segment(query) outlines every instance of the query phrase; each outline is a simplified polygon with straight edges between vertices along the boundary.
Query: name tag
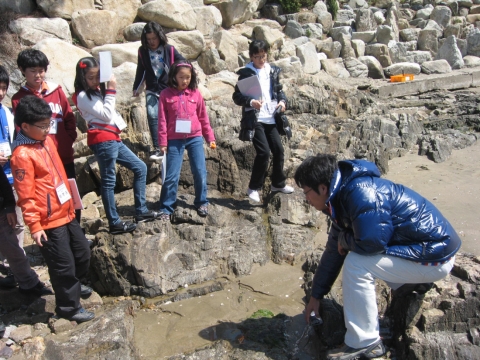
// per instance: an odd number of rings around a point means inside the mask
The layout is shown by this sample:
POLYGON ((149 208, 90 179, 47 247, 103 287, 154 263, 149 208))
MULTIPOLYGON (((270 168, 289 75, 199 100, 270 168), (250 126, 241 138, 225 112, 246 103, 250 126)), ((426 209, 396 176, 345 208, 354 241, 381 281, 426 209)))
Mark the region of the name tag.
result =
POLYGON ((176 122, 175 132, 178 133, 191 133, 191 121, 186 119, 177 119, 176 122))
POLYGON ((0 142, 0 154, 3 153, 3 157, 7 157, 11 156, 11 149, 10 145, 8 141, 4 141, 0 142))
POLYGON ((115 124, 119 129, 121 131, 127 127, 127 125, 123 118, 117 113, 114 119, 115 124))
POLYGON ((71 195, 66 186, 65 183, 63 183, 57 187, 56 190, 59 200, 62 205, 71 199, 71 195))
POLYGON ((58 119, 51 119, 51 126, 49 132, 49 134, 57 134, 58 123, 58 119))

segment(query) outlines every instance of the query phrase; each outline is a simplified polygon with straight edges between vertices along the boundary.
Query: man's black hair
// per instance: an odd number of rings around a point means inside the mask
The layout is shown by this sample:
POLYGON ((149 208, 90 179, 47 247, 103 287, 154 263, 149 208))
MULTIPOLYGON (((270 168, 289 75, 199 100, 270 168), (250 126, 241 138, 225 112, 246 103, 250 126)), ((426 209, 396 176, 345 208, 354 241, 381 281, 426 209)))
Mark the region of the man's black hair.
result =
POLYGON ((25 70, 26 68, 37 67, 41 67, 47 71, 49 63, 47 56, 43 52, 39 50, 33 49, 27 49, 22 51, 18 55, 17 60, 17 64, 20 69, 25 70))
POLYGON ((174 62, 171 67, 168 74, 168 78, 167 85, 170 87, 177 88, 178 84, 176 80, 176 76, 180 68, 186 68, 191 70, 191 80, 188 86, 189 90, 195 90, 198 86, 198 81, 197 77, 196 72, 192 65, 190 61, 184 60, 179 60, 174 62))
POLYGON ((154 33, 159 37, 160 41, 160 46, 163 46, 168 43, 168 40, 161 25, 155 22, 151 21, 144 26, 141 36, 141 42, 142 46, 146 49, 149 49, 147 40, 146 35, 150 33, 154 33))
POLYGON ((14 121, 16 125, 20 127, 24 122, 31 125, 46 119, 50 119, 52 115, 52 111, 50 107, 46 101, 33 95, 29 95, 22 98, 19 102, 16 108, 14 117, 14 121))
POLYGON ((0 83, 5 83, 7 85, 7 89, 9 85, 9 75, 5 67, 1 65, 0 66, 0 83))
POLYGON ((252 56, 261 52, 262 51, 266 52, 267 54, 270 49, 270 47, 268 43, 262 40, 255 40, 251 42, 249 46, 249 56, 252 56))
POLYGON ((297 186, 302 187, 306 186, 318 193, 318 188, 320 184, 326 185, 329 189, 331 180, 335 171, 338 167, 338 164, 335 155, 325 154, 319 154, 315 156, 310 156, 305 159, 296 170, 294 178, 297 186))

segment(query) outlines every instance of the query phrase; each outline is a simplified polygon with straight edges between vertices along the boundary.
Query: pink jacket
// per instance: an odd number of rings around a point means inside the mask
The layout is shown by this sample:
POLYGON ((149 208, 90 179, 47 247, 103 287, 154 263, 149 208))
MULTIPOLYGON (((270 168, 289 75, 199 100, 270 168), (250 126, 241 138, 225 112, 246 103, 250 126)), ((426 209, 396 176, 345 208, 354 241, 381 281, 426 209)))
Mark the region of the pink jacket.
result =
MULTIPOLYGON (((196 137, 203 136, 207 142, 215 141, 214 133, 211 127, 206 109, 204 100, 198 89, 194 90, 186 89, 182 94, 176 89, 172 88, 168 88, 161 91, 158 108, 158 124, 159 146, 167 146, 167 141, 170 140, 196 137), (176 133, 175 130, 177 115, 181 111, 186 111, 191 121, 191 133, 187 134, 183 133, 176 133), (183 104, 179 101, 183 98, 183 104)), ((179 114, 179 117, 184 118, 183 114, 179 114)))

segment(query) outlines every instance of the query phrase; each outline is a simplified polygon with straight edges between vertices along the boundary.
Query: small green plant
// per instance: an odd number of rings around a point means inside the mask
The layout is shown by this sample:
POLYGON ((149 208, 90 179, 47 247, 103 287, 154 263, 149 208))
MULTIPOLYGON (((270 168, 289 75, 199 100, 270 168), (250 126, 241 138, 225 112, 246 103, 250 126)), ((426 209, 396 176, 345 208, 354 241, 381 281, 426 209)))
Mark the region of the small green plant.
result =
POLYGON ((331 13, 333 21, 334 19, 335 21, 338 10, 338 4, 337 0, 326 0, 326 3, 328 11, 331 13))
POLYGON ((251 317, 250 317, 251 319, 268 318, 273 318, 275 315, 269 310, 264 309, 260 309, 253 313, 251 317))
POLYGON ((312 35, 312 33, 310 29, 308 27, 305 31, 305 36, 310 38, 312 35))
POLYGON ((279 0, 280 3, 282 7, 284 13, 290 14, 293 13, 297 13, 300 9, 302 7, 312 8, 316 1, 314 0, 279 0))
POLYGON ((78 45, 80 44, 80 40, 79 39, 74 37, 73 39, 72 37, 72 44, 74 45, 78 45))

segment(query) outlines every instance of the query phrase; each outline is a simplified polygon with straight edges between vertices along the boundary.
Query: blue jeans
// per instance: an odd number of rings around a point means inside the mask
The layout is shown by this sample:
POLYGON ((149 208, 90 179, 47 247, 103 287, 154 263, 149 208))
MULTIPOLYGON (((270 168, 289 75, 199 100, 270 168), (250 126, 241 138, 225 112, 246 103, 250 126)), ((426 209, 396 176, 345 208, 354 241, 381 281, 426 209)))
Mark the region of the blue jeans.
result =
POLYGON ((146 94, 146 106, 147 118, 150 131, 152 139, 152 143, 155 149, 159 149, 158 138, 158 104, 159 98, 154 94, 148 93, 150 94, 146 94))
POLYGON ((189 157, 190 165, 194 180, 195 197, 194 204, 196 208, 208 204, 207 195, 207 175, 204 150, 203 149, 203 137, 199 136, 197 137, 168 141, 166 158, 167 160, 165 182, 162 186, 160 201, 160 211, 171 215, 175 209, 173 207, 176 201, 178 186, 183 159, 184 150, 186 149, 189 157))
POLYGON ((114 194, 114 190, 116 182, 116 172, 115 165, 117 162, 127 168, 134 172, 134 181, 133 185, 135 209, 137 215, 148 212, 146 205, 146 180, 147 168, 146 164, 142 161, 126 146, 122 142, 112 141, 107 141, 96 144, 90 146, 96 157, 100 169, 101 181, 101 195, 107 218, 111 227, 121 221, 117 212, 114 194))

